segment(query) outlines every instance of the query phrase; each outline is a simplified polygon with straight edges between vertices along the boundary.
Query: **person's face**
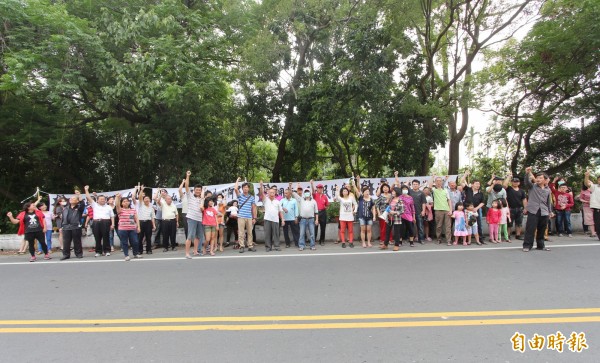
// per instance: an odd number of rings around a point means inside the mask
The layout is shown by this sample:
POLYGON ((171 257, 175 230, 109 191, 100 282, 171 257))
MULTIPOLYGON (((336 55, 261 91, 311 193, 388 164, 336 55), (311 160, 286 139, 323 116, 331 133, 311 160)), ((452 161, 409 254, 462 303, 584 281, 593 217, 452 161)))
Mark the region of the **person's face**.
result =
POLYGON ((543 175, 538 175, 535 179, 537 185, 540 186, 544 185, 545 183, 545 179, 543 175))
POLYGON ((455 182, 449 182, 449 185, 450 189, 454 190, 455 188, 456 190, 456 186, 457 186, 455 182))
POLYGON ((479 190, 481 186, 481 185, 479 181, 477 181, 473 183, 473 189, 475 190, 479 190))
POLYGON ((429 196, 430 194, 430 190, 429 188, 425 188, 423 191, 426 196, 429 196))
POLYGON ((106 203, 106 198, 102 196, 100 198, 99 196, 97 201, 99 205, 105 205, 106 203))
POLYGON ((198 197, 201 196, 202 188, 196 187, 193 192, 194 196, 198 197))
POLYGON ((34 212, 36 208, 35 206, 36 205, 32 203, 28 208, 27 211, 30 213, 34 212))
POLYGON ((131 203, 129 199, 123 199, 122 202, 122 207, 125 208, 129 208, 131 203))
POLYGON ((169 195, 168 194, 165 198, 166 203, 169 205, 172 203, 172 197, 169 195))
POLYGON ((208 205, 210 207, 214 207, 214 202, 211 198, 211 200, 209 200, 208 205))
POLYGON ((232 206, 234 207, 238 207, 238 202, 237 201, 233 203, 232 206))
POLYGON ((284 193, 285 197, 285 198, 290 199, 291 197, 291 191, 288 189, 286 189, 284 193))
POLYGON ((502 180, 494 180, 493 182, 494 186, 496 184, 502 184, 502 180))
POLYGON ((75 205, 79 203, 79 201, 78 197, 74 196, 70 198, 69 201, 71 205, 75 205))
POLYGON ((317 187, 317 192, 319 193, 323 193, 324 188, 323 187, 319 187, 318 189, 317 187))
POLYGON ((44 204, 40 206, 40 210, 43 211, 47 211, 47 206, 44 204))
POLYGON ((150 203, 150 197, 146 196, 143 198, 144 203, 147 205, 150 203))
POLYGON ((520 181, 512 181, 512 187, 514 188, 518 188, 520 185, 520 181))
POLYGON ((393 197, 397 197, 396 191, 394 190, 392 190, 391 194, 393 197))
POLYGON ((563 185, 559 187, 559 191, 565 193, 566 193, 568 189, 566 185, 563 185))
POLYGON ((109 200, 107 201, 109 205, 114 205, 114 198, 111 197, 107 199, 109 200))
POLYGON ((348 189, 344 188, 343 188, 341 192, 342 197, 346 197, 350 194, 349 193, 348 189))
POLYGON ((383 185, 381 189, 383 193, 389 193, 390 191, 390 189, 388 185, 386 184, 384 185, 383 185))
POLYGON ((365 198, 369 198, 370 196, 370 191, 367 189, 366 188, 363 192, 363 197, 365 198))
POLYGON ((247 194, 249 191, 249 187, 250 186, 246 185, 242 187, 242 190, 244 194, 247 194))
POLYGON ((274 189, 269 189, 268 191, 268 195, 270 199, 273 199, 275 197, 275 193, 276 194, 274 189))
POLYGON ((419 189, 420 185, 420 183, 416 182, 412 182, 412 186, 413 190, 417 191, 419 189))
POLYGON ((441 178, 437 178, 435 181, 436 188, 441 188, 442 186, 442 180, 441 178))

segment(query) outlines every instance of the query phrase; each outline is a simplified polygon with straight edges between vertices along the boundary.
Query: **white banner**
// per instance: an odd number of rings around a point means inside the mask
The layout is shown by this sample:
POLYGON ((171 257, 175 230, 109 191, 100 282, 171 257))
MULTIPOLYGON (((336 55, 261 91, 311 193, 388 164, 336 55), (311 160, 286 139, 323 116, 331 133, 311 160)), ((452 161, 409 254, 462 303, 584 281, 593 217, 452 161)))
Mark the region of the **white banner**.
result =
MULTIPOLYGON (((107 198, 114 197, 118 193, 120 193, 122 199, 127 198, 132 199, 134 196, 135 188, 130 188, 132 189, 127 189, 123 190, 106 192, 98 192, 96 196, 102 195, 107 198)), ((73 193, 74 194, 48 194, 49 196, 50 205, 48 206, 50 211, 53 212, 54 207, 59 197, 63 197, 67 198, 67 203, 69 198, 77 195, 73 193)), ((85 193, 84 195, 82 191, 82 196, 87 205, 88 204, 86 200, 85 193)), ((93 196, 92 192, 90 192, 90 195, 93 196)))
MULTIPOLYGON (((333 191, 341 188, 349 184, 349 179, 334 179, 336 180, 314 181, 315 189, 318 184, 323 184, 324 188, 324 192, 328 197, 330 201, 333 201, 333 191)), ((227 201, 237 199, 233 188, 235 183, 204 186, 215 195, 222 193, 227 201)), ((178 208, 181 208, 181 199, 179 193, 178 188, 163 188, 153 187, 151 199, 159 191, 163 189, 172 197, 178 208)), ((361 178, 359 189, 366 186, 370 189, 373 196, 381 183, 381 178, 361 178)), ((420 182, 422 190, 432 179, 430 176, 418 176, 414 177, 399 177, 399 183, 411 185, 412 181, 416 179, 420 182)), ((264 182, 263 187, 265 192, 273 186, 277 186, 277 195, 278 199, 283 198, 284 192, 288 187, 290 183, 270 183, 264 182)), ((134 198, 135 188, 123 190, 99 193, 97 194, 112 198, 117 193, 121 193, 122 198, 134 198)), ((52 209, 58 197, 61 196, 68 198, 76 194, 49 194, 51 203, 50 209, 52 209)), ((295 192, 298 184, 304 189, 310 189, 310 182, 293 182, 292 187, 295 192)), ((252 182, 254 189, 254 195, 258 195, 260 186, 259 182, 252 182)), ((450 175, 444 183, 445 188, 447 186, 448 180, 457 181, 457 175, 450 175)), ((395 182, 395 177, 388 177, 386 182, 392 186, 395 182)), ((190 185, 191 192, 194 185, 190 185)), ((181 190, 185 194, 185 187, 181 190)), ((243 183, 244 182, 240 182, 240 188, 243 183)), ((257 199, 257 204, 261 204, 257 199)))

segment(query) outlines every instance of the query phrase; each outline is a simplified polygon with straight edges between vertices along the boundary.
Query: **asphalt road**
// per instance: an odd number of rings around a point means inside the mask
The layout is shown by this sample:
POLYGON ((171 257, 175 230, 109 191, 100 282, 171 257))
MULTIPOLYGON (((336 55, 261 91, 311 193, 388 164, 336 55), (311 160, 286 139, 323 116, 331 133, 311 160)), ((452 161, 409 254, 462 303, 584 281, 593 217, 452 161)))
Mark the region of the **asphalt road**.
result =
POLYGON ((430 244, 413 248, 407 247, 396 253, 357 248, 344 250, 332 244, 313 252, 289 250, 240 254, 231 250, 217 256, 184 260, 182 251, 154 254, 141 260, 123 262, 121 254, 95 259, 88 253, 84 259, 60 262, 56 260, 30 263, 22 256, 0 256, 3 292, 0 302, 0 361, 11 362, 53 361, 58 362, 387 362, 556 362, 560 361, 599 362, 600 356, 600 242, 580 236, 572 239, 558 239, 548 244, 553 251, 522 253, 517 243, 495 246, 448 247, 430 244), (547 336, 558 331, 568 338, 572 332, 584 333, 588 347, 579 353, 571 352, 566 341, 563 354, 546 348, 533 352, 528 346, 523 353, 513 351, 511 337, 518 331, 530 339, 536 334, 547 336))

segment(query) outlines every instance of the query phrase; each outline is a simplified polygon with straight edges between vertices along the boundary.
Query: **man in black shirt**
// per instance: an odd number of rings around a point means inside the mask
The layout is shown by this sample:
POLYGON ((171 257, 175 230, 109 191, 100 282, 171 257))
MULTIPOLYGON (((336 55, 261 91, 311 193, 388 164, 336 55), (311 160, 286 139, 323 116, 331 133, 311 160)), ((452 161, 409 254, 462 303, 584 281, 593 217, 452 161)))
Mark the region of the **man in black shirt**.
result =
POLYGON ((469 204, 473 204, 474 210, 478 212, 477 222, 478 232, 481 243, 485 245, 483 232, 482 228, 482 224, 483 208, 485 205, 483 192, 481 190, 481 184, 479 180, 475 180, 469 185, 467 179, 471 172, 467 171, 463 175, 460 182, 463 188, 463 191, 465 195, 465 206, 469 204))
POLYGON ((510 214, 511 218, 508 222, 508 234, 511 235, 512 224, 515 223, 515 229, 516 239, 521 240, 523 216, 523 212, 527 205, 527 197, 525 191, 520 188, 520 179, 509 174, 507 178, 504 182, 504 187, 506 188, 507 196, 507 202, 510 209, 510 214), (510 180, 513 185, 508 186, 510 180))

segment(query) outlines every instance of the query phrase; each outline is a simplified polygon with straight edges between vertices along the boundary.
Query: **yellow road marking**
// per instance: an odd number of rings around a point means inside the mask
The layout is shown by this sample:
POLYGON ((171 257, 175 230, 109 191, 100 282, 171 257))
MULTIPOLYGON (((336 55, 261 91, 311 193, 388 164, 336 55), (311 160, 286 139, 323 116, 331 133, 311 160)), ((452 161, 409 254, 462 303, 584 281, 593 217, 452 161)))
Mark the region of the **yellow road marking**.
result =
POLYGON ((573 314, 585 314, 600 313, 600 308, 578 308, 575 309, 518 310, 494 311, 450 312, 412 313, 382 314, 361 314, 339 315, 319 315, 297 316, 244 316, 222 317, 189 317, 167 318, 147 318, 125 319, 77 319, 55 320, 0 320, 0 325, 68 325, 99 324, 140 324, 163 323, 188 323, 211 322, 262 322, 285 321, 312 321, 335 320, 356 320, 389 319, 430 318, 455 317, 482 317, 505 316, 546 315, 573 314))
POLYGON ((74 333, 87 332, 92 333, 125 332, 198 331, 216 330, 233 331, 266 330, 308 330, 331 329, 362 329, 385 328, 420 327, 470 326, 503 325, 536 324, 567 323, 585 323, 600 322, 600 316, 585 316, 581 317, 540 318, 518 319, 503 319, 440 321, 376 322, 332 323, 297 324, 270 324, 248 325, 204 325, 160 326, 132 326, 110 327, 73 327, 51 328, 0 328, 0 333, 74 333))

